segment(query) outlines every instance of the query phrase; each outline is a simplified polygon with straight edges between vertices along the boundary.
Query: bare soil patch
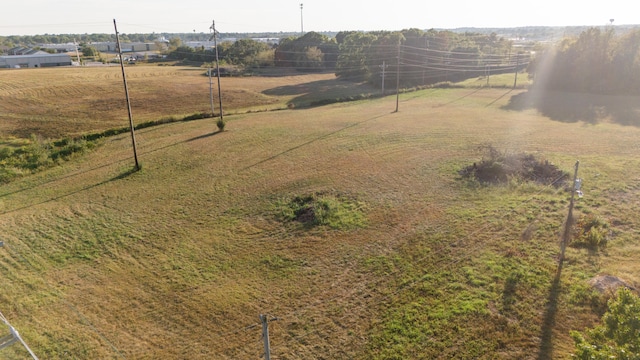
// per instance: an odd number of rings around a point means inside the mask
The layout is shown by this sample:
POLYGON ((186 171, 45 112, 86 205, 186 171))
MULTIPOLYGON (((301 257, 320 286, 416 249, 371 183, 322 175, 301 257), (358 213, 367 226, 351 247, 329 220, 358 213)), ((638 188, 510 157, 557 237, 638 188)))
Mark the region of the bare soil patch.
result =
POLYGON ((623 280, 615 276, 609 275, 598 275, 590 280, 589 283, 593 288, 597 290, 601 293, 609 291, 614 291, 621 287, 625 287, 632 290, 636 289, 623 280))

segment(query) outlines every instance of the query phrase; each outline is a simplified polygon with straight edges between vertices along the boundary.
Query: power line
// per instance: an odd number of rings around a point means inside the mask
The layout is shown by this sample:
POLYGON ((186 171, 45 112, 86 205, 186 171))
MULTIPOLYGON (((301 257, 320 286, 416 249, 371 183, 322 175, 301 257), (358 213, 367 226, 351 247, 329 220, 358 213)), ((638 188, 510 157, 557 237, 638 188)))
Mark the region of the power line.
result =
MULTIPOLYGON (((67 306, 94 332, 106 343, 108 344, 117 355, 119 357, 123 359, 127 359, 125 357, 115 345, 92 324, 74 305, 69 302, 60 294, 59 290, 55 288, 45 280, 43 278, 43 283, 55 294, 61 299, 63 303, 67 306)), ((38 271, 34 264, 33 264, 12 247, 8 247, 8 252, 15 254, 15 256, 22 259, 34 272, 38 273, 38 271)), ((4 319, 4 316, 1 317, 4 319)))

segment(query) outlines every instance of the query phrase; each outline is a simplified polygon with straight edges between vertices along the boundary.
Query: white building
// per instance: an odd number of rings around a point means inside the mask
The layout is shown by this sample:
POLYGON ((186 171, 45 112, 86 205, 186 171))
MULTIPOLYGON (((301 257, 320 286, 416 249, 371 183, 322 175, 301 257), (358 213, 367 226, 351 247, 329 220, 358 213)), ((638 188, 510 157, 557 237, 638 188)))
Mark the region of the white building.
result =
POLYGON ((67 66, 73 65, 70 56, 66 54, 53 54, 43 53, 45 54, 23 55, 18 55, 0 56, 0 68, 35 68, 44 67, 67 66))
MULTIPOLYGON (((122 53, 131 52, 157 51, 163 50, 156 43, 137 43, 121 42, 122 53)), ((111 53, 117 52, 116 42, 97 42, 88 44, 88 46, 94 47, 97 51, 111 53)))

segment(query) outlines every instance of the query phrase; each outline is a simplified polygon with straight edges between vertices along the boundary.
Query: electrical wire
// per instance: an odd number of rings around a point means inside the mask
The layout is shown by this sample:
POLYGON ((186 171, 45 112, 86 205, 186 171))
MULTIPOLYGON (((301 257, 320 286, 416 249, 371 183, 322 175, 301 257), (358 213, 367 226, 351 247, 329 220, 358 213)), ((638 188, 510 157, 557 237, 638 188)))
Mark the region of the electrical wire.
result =
MULTIPOLYGON (((46 281, 42 279, 44 284, 55 294, 61 299, 63 303, 67 306, 94 332, 106 343, 110 346, 117 356, 123 359, 127 359, 126 358, 115 345, 92 324, 73 304, 69 303, 59 291, 46 281)), ((12 247, 7 247, 8 251, 15 254, 16 256, 20 258, 34 270, 34 272, 38 273, 37 268, 29 261, 17 251, 12 247)))

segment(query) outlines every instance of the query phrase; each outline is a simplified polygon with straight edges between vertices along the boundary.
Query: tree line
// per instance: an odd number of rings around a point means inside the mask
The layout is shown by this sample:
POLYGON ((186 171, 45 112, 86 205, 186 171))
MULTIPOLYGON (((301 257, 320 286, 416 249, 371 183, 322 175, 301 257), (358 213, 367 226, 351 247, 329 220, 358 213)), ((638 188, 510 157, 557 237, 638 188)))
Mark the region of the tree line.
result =
POLYGON ((584 31, 578 36, 565 38, 555 45, 542 49, 531 63, 528 70, 537 87, 553 90, 594 93, 599 94, 640 94, 640 29, 626 32, 621 35, 616 35, 615 29, 610 26, 603 29, 593 27, 584 31))
MULTIPOLYGON (((24 35, 0 36, 0 45, 9 47, 20 46, 35 46, 45 44, 62 44, 75 43, 110 42, 116 42, 115 34, 68 34, 56 35, 44 34, 42 35, 24 35)), ((130 42, 152 42, 162 35, 156 34, 119 34, 121 41, 130 42)))
MULTIPOLYGON (((279 43, 271 45, 251 39, 242 39, 232 43, 228 42, 219 43, 217 47, 219 59, 224 63, 245 68, 266 67, 294 68, 301 71, 332 71, 340 78, 357 81, 367 81, 373 84, 380 84, 383 71, 388 82, 393 83, 398 79, 402 86, 426 85, 444 81, 456 81, 466 78, 507 71, 512 73, 519 65, 524 68, 528 60, 521 50, 514 49, 513 42, 495 34, 461 33, 446 31, 409 29, 395 32, 387 31, 370 32, 350 31, 340 32, 332 37, 312 31, 301 36, 291 36, 280 39, 279 43)), ((214 49, 195 48, 174 44, 169 51, 168 58, 210 63, 215 55, 214 49)))

